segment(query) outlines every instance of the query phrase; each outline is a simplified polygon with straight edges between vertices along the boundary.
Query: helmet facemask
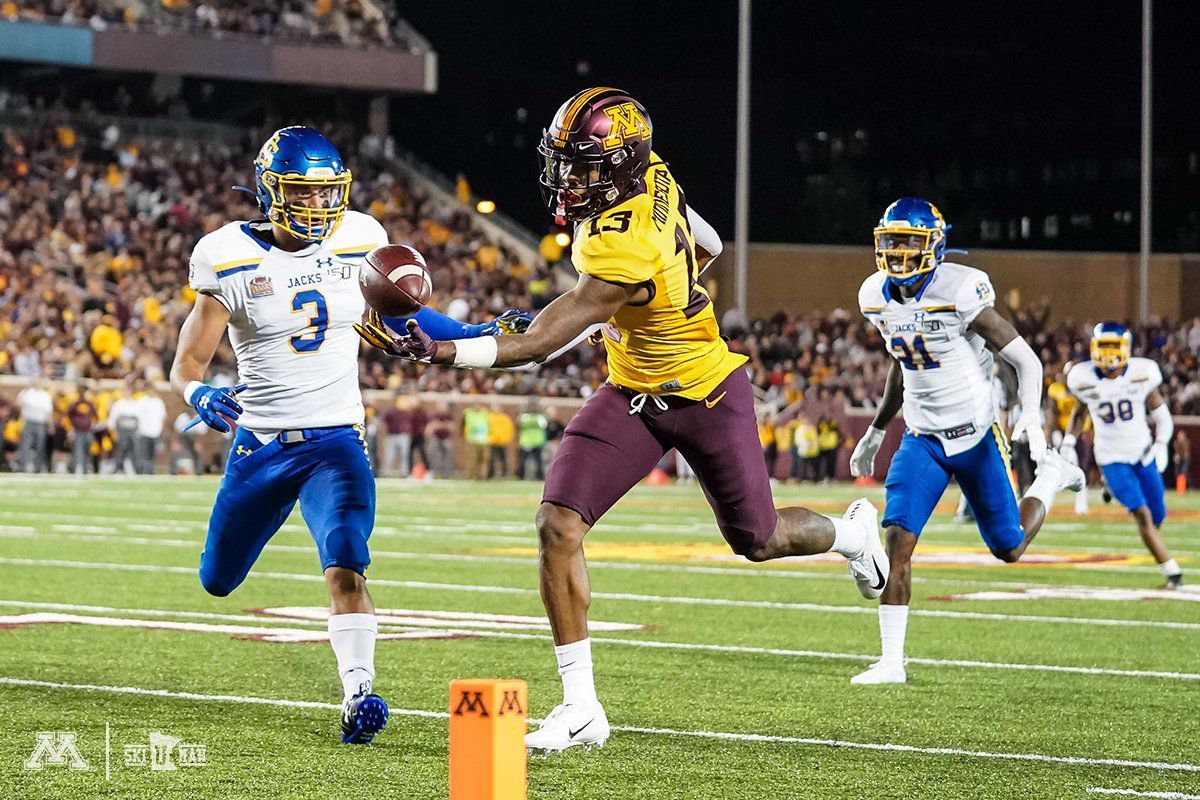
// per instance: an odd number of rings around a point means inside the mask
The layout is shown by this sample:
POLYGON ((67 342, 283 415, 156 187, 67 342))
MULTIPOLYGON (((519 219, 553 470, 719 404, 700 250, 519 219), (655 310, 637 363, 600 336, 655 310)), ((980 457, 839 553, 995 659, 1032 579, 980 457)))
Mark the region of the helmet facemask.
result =
POLYGON ((875 257, 877 268, 901 285, 912 283, 922 275, 931 271, 939 264, 945 245, 944 231, 934 228, 889 225, 874 228, 875 257))
POLYGON ((581 220, 615 203, 623 193, 614 180, 617 168, 628 156, 623 150, 602 154, 581 153, 587 146, 563 150, 544 142, 538 148, 541 169, 539 182, 543 197, 548 209, 560 222, 581 220))
POLYGON ((329 238, 340 225, 349 203, 349 190, 353 177, 348 169, 338 172, 326 167, 312 167, 304 177, 293 173, 281 174, 267 170, 261 171, 260 182, 271 202, 262 210, 273 225, 306 242, 317 242, 329 238))
POLYGON ((1111 334, 1105 334, 1092 338, 1090 345, 1090 353, 1093 364, 1103 370, 1112 371, 1123 369, 1128 362, 1131 355, 1131 344, 1129 335, 1111 334))

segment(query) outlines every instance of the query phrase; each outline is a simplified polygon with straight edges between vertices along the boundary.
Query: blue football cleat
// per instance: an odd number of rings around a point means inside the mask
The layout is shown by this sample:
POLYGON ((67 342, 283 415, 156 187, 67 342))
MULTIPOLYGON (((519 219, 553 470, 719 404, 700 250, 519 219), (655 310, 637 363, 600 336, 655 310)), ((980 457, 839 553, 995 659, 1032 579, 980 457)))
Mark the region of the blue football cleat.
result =
POLYGON ((341 737, 342 742, 348 744, 369 744, 377 733, 385 727, 389 712, 386 702, 382 697, 376 694, 369 694, 364 691, 357 694, 344 704, 341 725, 342 732, 341 737))

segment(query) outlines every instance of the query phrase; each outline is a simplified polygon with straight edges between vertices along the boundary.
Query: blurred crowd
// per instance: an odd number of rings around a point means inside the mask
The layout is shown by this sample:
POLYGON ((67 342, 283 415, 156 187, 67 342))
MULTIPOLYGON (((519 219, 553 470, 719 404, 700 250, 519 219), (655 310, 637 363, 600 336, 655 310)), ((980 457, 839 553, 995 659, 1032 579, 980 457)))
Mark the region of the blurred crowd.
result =
MULTIPOLYGON (((36 378, 13 396, 0 395, 0 472, 95 474, 221 474, 233 434, 221 434, 202 425, 191 426, 193 412, 172 398, 173 417, 163 397, 141 377, 120 382, 83 380, 76 384, 36 378)), ((366 405, 365 436, 376 476, 388 477, 499 479, 512 477, 541 480, 564 427, 558 411, 531 398, 520 404, 479 403, 453 407, 447 403, 420 403, 408 394, 366 405)))
POLYGON ((177 30, 214 34, 245 34, 286 42, 300 42, 342 46, 412 47, 416 43, 396 14, 393 4, 383 0, 190 0, 0 0, 0 20, 52 21, 100 30, 116 27, 132 30, 166 31, 177 30))

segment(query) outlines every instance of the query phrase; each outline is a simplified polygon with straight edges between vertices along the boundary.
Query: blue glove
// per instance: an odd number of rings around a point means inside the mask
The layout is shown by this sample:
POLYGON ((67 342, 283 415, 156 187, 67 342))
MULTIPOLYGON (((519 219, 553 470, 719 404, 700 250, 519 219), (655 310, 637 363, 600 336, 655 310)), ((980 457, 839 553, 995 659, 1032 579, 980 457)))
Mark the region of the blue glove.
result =
POLYGON ((197 384, 190 391, 185 400, 197 410, 199 419, 211 428, 223 433, 231 431, 230 422, 234 421, 243 413, 243 409, 233 397, 247 388, 245 384, 234 387, 214 387, 204 384, 197 384))
POLYGON ((510 309, 489 323, 482 325, 481 330, 483 335, 498 335, 521 334, 527 330, 532 322, 533 317, 526 312, 510 309))

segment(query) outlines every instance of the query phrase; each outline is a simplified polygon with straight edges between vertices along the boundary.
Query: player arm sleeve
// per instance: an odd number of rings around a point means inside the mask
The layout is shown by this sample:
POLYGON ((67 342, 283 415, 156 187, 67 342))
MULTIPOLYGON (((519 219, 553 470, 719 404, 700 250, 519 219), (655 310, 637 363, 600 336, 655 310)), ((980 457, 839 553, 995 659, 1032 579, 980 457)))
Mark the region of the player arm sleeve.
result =
POLYGON ((709 253, 711 257, 700 274, 709 268, 723 250, 722 240, 713 227, 688 205, 686 211, 686 216, 696 244, 709 253))
POLYGON ((448 316, 428 307, 423 307, 414 314, 402 317, 383 317, 384 324, 393 331, 401 333, 406 332, 406 322, 411 319, 416 320, 423 331, 435 341, 447 341, 455 339, 476 338, 483 335, 483 325, 475 325, 459 322, 448 316))
POLYGON ((1019 335, 999 351, 999 355, 1015 369, 1017 376, 1017 394, 1024 414, 1031 409, 1040 410, 1043 378, 1042 364, 1026 341, 1019 335))
POLYGON ((1148 417, 1155 425, 1154 440, 1156 444, 1164 445, 1169 443, 1174 431, 1174 423, 1168 405, 1164 402, 1148 412, 1148 417))
POLYGON ((231 298, 225 296, 210 259, 205 252, 202 244, 198 244, 193 251, 189 264, 188 284, 191 289, 199 294, 205 294, 211 296, 219 302, 228 310, 232 312, 233 307, 231 298))

